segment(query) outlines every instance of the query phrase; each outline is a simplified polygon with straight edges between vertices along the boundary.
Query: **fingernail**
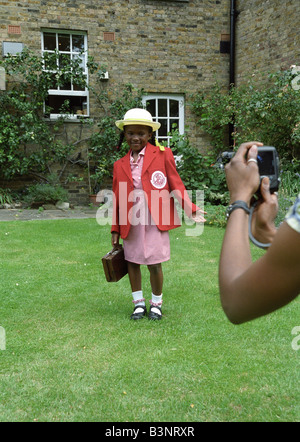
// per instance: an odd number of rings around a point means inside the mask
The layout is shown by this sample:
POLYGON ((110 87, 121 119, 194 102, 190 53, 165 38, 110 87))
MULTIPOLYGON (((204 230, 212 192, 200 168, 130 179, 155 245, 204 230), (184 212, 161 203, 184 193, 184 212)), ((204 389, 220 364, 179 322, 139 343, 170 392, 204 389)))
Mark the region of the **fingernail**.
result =
POLYGON ((264 177, 263 180, 263 184, 265 188, 269 188, 269 178, 268 177, 264 177))

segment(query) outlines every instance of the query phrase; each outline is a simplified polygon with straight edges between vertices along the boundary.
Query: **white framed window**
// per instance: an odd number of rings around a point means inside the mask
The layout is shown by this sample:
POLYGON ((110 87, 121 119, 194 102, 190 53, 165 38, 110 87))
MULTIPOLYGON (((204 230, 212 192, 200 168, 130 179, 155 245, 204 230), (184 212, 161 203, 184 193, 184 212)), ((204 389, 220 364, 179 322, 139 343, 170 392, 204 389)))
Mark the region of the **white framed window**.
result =
POLYGON ((87 34, 83 32, 46 29, 42 31, 42 53, 44 60, 44 70, 53 74, 53 81, 51 89, 49 89, 47 99, 45 105, 50 108, 50 118, 55 119, 64 115, 71 119, 75 119, 79 116, 89 116, 89 95, 87 87, 76 83, 76 76, 70 78, 61 84, 57 84, 57 74, 66 66, 73 62, 77 62, 82 71, 87 83, 88 81, 87 56, 87 34))
POLYGON ((156 133, 156 138, 160 141, 166 141, 168 146, 170 145, 170 138, 171 140, 170 132, 177 128, 180 134, 184 134, 184 96, 173 94, 149 94, 142 98, 143 105, 151 114, 154 120, 161 123, 161 127, 156 133))

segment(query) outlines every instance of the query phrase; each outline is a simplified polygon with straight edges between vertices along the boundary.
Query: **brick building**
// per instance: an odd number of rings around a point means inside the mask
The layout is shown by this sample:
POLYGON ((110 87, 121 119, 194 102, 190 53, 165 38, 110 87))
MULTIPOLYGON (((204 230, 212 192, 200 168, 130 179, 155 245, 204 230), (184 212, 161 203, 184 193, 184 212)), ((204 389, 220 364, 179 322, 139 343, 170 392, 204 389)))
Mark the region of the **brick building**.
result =
POLYGON ((298 0, 237 0, 237 8, 239 12, 236 23, 236 79, 237 85, 241 81, 248 75, 255 72, 274 72, 281 69, 287 69, 292 65, 300 65, 300 9, 298 0))
MULTIPOLYGON (((231 60, 235 60, 235 78, 238 84, 251 71, 275 70, 299 63, 300 48, 299 33, 299 9, 298 0, 239 0, 235 2, 228 0, 110 0, 64 0, 60 2, 49 0, 1 0, 0 5, 0 40, 3 56, 8 51, 18 51, 24 46, 39 53, 50 53, 57 49, 64 57, 77 57, 80 50, 87 51, 100 64, 107 67, 107 78, 102 84, 113 96, 119 93, 120 86, 129 83, 145 90, 144 102, 148 101, 149 109, 162 124, 158 137, 165 139, 172 123, 176 122, 181 132, 187 127, 191 141, 200 149, 204 149, 208 141, 198 128, 190 107, 190 98, 193 93, 208 88, 217 79, 226 89, 229 85, 231 60), (232 8, 234 4, 238 13, 234 14, 235 44, 235 57, 231 58, 228 52, 230 37, 233 33, 232 8)), ((69 124, 76 125, 76 115, 86 115, 97 121, 99 109, 87 90, 78 90, 70 84, 66 90, 49 90, 49 103, 52 108, 51 118, 56 118, 61 104, 67 97, 70 101, 71 111, 75 116, 69 124)), ((82 191, 76 190, 82 202, 87 189, 81 186, 82 191)), ((82 55, 82 65, 87 60, 82 55)))

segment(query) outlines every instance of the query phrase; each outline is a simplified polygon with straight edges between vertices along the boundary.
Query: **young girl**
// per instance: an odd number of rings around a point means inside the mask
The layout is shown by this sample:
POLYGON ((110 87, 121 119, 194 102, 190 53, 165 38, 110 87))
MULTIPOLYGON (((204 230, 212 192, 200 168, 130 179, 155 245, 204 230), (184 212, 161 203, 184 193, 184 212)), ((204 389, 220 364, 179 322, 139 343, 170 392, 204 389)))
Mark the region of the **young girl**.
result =
POLYGON ((171 193, 179 200, 187 215, 191 217, 197 222, 205 222, 201 214, 206 213, 191 202, 187 195, 185 187, 177 172, 173 155, 171 149, 160 146, 155 146, 153 132, 159 129, 160 123, 154 122, 150 113, 143 109, 131 109, 125 114, 124 119, 116 122, 117 127, 122 130, 119 146, 125 139, 130 149, 127 155, 115 162, 113 176, 114 207, 112 229, 112 246, 118 245, 120 235, 123 241, 125 257, 128 263, 128 271, 132 292, 134 307, 131 319, 136 320, 141 319, 147 315, 147 310, 143 296, 140 265, 147 265, 150 273, 150 282, 152 290, 152 297, 150 304, 149 319, 158 320, 162 319, 162 299, 163 275, 161 263, 170 259, 170 246, 168 230, 179 227, 181 223, 176 211, 171 193))

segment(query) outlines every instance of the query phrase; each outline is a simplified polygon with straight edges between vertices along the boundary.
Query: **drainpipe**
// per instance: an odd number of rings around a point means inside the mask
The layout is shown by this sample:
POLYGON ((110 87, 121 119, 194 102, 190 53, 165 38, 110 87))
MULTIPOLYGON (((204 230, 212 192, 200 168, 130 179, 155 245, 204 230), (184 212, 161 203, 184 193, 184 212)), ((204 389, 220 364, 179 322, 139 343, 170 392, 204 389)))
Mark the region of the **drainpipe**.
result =
MULTIPOLYGON (((236 7, 236 0, 231 0, 230 13, 230 78, 229 89, 235 86, 235 36, 236 18, 237 14, 236 7)), ((229 124, 229 147, 233 148, 233 138, 232 134, 234 130, 234 124, 229 124)))
POLYGON ((236 0, 231 0, 230 17, 230 85, 234 85, 235 83, 235 32, 236 12, 236 0))

